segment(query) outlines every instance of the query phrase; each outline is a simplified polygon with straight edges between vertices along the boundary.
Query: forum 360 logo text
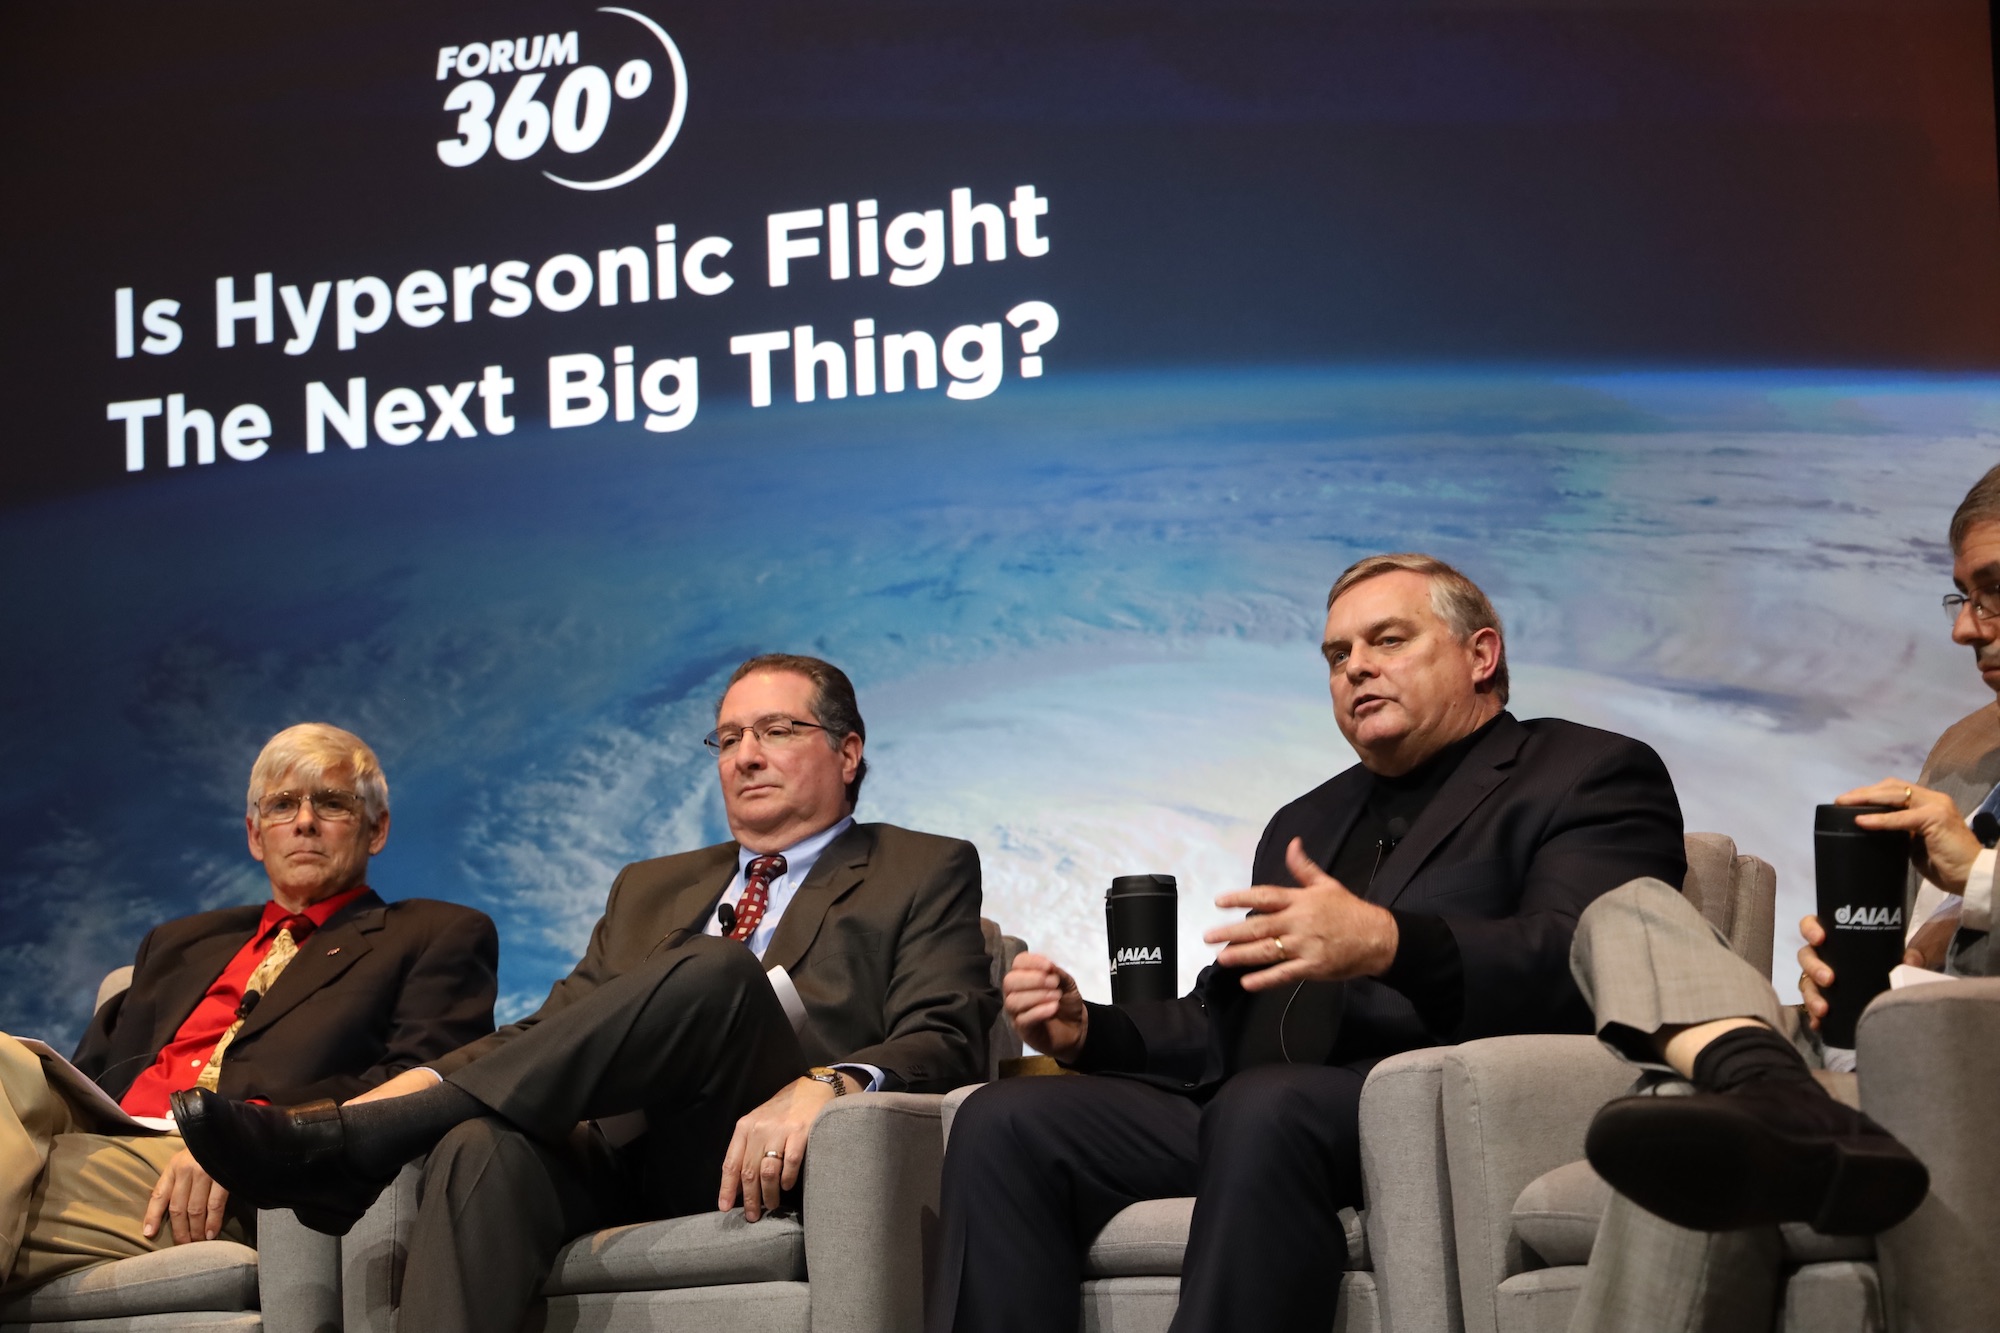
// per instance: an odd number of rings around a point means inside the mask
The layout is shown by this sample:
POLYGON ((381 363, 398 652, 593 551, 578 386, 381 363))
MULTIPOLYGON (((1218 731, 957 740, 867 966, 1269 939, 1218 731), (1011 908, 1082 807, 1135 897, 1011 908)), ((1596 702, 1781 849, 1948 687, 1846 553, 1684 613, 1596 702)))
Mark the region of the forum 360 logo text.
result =
POLYGON ((436 143, 438 157, 447 167, 466 168, 496 158, 508 163, 534 161, 548 180, 575 190, 598 191, 619 187, 645 174, 665 155, 681 128, 687 102, 687 76, 682 56, 668 33, 650 17, 627 8, 606 5, 595 12, 603 18, 583 30, 478 40, 438 48, 434 77, 450 84, 442 109, 456 116, 453 135, 436 143))

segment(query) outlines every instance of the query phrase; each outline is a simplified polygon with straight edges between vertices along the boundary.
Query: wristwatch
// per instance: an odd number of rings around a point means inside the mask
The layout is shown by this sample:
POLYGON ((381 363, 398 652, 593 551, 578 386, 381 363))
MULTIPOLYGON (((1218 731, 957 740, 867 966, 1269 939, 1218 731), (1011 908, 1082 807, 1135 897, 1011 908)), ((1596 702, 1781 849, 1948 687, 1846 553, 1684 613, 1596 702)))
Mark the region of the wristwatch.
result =
POLYGON ((808 1070, 808 1077, 815 1081, 825 1083, 831 1087, 836 1098, 847 1094, 846 1084, 838 1070, 827 1066, 817 1066, 808 1070))

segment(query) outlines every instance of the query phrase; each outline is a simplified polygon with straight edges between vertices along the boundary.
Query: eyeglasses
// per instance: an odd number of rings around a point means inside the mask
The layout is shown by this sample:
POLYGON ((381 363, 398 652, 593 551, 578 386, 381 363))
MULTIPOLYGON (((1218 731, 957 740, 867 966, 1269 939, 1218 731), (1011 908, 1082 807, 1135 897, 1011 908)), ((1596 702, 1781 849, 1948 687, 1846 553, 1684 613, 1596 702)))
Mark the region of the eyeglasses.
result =
POLYGON ((310 803, 319 819, 330 823, 349 822, 361 817, 365 804, 356 792, 330 788, 308 793, 282 791, 263 798, 256 806, 260 817, 265 824, 280 825, 294 822, 305 804, 310 803))
POLYGON ((1942 607, 1953 622, 1969 604, 1976 619, 1985 620, 2000 616, 2000 584, 1991 584, 1975 588, 1970 595, 1956 592, 1945 595, 1942 599, 1942 607))
POLYGON ((777 749, 797 743, 807 730, 826 731, 825 726, 781 716, 761 720, 745 728, 716 729, 703 738, 703 743, 717 758, 727 758, 734 752, 746 734, 754 734, 763 747, 777 749))

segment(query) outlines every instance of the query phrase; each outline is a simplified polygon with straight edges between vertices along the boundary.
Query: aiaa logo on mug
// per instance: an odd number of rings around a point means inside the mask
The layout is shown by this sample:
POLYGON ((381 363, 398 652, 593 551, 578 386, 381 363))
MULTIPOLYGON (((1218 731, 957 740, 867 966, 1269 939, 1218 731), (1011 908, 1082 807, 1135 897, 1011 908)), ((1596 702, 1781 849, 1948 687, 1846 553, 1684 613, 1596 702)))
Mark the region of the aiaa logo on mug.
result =
POLYGON ((1162 946, 1140 947, 1127 946, 1117 949, 1112 968, 1141 964, 1163 964, 1162 946))
POLYGON ((610 190, 643 176, 665 155, 682 127, 687 101, 687 76, 682 56, 668 33, 650 17, 623 7, 605 6, 589 30, 476 40, 437 49, 434 73, 439 83, 456 79, 444 98, 442 110, 456 115, 454 136, 436 142, 437 157, 449 168, 468 168, 483 162, 523 163, 553 149, 557 169, 542 168, 542 175, 560 186, 583 191, 610 190))
POLYGON ((1903 914, 1901 907, 1854 907, 1842 904, 1834 913, 1836 925, 1851 929, 1901 929, 1903 914))

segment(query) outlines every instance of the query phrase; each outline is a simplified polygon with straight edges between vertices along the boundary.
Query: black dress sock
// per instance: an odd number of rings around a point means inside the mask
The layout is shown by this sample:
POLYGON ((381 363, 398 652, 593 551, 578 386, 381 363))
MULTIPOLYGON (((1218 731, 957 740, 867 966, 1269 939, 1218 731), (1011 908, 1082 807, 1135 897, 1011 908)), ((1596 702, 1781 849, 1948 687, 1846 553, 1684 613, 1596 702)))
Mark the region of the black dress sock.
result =
POLYGON ((489 1108, 468 1093, 448 1081, 404 1096, 341 1106, 340 1111, 347 1162, 361 1175, 373 1179, 390 1179, 407 1162, 428 1151, 456 1125, 489 1114, 489 1108))
POLYGON ((1768 1027, 1759 1024, 1731 1029, 1712 1040, 1696 1055, 1690 1080, 1703 1092, 1727 1093, 1753 1081, 1770 1080, 1819 1086, 1802 1056, 1789 1040, 1768 1027))

